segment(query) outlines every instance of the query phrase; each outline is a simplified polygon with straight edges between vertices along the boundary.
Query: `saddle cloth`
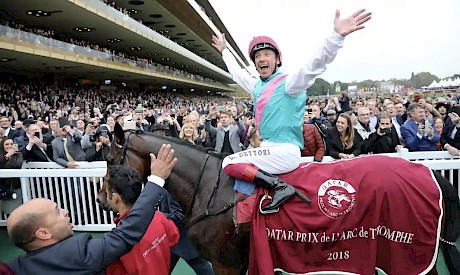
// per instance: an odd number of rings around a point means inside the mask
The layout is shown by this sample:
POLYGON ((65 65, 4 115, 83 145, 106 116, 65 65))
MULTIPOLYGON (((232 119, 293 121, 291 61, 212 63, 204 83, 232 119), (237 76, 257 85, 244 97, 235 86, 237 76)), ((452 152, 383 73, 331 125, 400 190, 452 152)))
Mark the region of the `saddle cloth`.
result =
MULTIPOLYGON (((442 215, 442 200, 440 190, 430 170, 421 164, 412 163, 402 159, 383 156, 366 156, 348 160, 343 160, 330 163, 309 163, 288 174, 279 177, 291 184, 312 200, 311 206, 296 197, 284 203, 276 214, 260 214, 259 203, 265 191, 258 188, 251 227, 250 260, 249 274, 272 274, 276 271, 283 271, 289 274, 325 274, 319 272, 345 272, 345 274, 374 274, 376 266, 387 274, 426 274, 434 265, 438 251, 437 240, 439 239, 442 215)), ((269 203, 265 200, 262 205, 269 203)))

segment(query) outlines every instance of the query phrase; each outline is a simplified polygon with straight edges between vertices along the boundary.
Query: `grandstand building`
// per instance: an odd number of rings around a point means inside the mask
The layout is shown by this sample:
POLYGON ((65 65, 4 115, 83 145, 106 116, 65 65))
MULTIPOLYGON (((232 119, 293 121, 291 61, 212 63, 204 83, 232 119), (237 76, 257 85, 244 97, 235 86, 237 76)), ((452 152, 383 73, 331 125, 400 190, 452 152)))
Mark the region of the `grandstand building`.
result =
POLYGON ((242 67, 250 65, 247 60, 212 7, 208 0, 90 0, 18 0, 18 1, 0 1, 0 71, 3 76, 12 74, 38 77, 49 83, 63 82, 74 85, 92 84, 96 85, 129 86, 183 92, 205 92, 211 94, 235 95, 239 89, 232 80, 219 53, 211 46, 211 36, 218 32, 225 32, 230 49, 242 67))

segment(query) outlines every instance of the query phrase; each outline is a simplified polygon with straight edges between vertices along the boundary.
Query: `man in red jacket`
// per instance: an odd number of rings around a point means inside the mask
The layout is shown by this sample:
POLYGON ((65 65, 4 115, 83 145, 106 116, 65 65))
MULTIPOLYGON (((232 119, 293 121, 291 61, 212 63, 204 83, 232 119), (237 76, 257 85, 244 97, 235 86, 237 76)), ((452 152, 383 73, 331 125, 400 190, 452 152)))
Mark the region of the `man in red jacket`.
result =
MULTIPOLYGON (((167 219, 165 215, 157 210, 146 232, 140 242, 134 246, 132 250, 110 265, 106 269, 106 275, 137 274, 168 275, 170 271, 171 248, 179 241, 179 231, 173 221, 167 219)), ((132 206, 140 195, 142 187, 141 185, 142 181, 138 172, 130 167, 122 166, 118 166, 111 169, 111 177, 108 181, 107 194, 107 200, 113 211, 120 214, 113 220, 118 227, 123 222, 123 218, 130 212, 132 206), (131 178, 128 184, 126 181, 120 181, 119 178, 131 178)))

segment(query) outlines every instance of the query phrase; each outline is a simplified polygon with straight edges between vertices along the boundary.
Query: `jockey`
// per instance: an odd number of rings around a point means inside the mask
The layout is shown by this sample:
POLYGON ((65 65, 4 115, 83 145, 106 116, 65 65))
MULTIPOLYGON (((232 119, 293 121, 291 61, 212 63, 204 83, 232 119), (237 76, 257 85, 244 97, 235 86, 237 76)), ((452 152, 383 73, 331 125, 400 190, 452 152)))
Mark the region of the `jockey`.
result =
POLYGON ((251 182, 274 191, 272 202, 261 210, 268 212, 274 211, 285 201, 297 194, 308 203, 310 200, 293 187, 272 174, 280 174, 292 171, 298 167, 301 156, 300 151, 303 147, 302 123, 306 101, 306 91, 314 82, 317 76, 325 71, 327 66, 336 56, 338 49, 342 47, 345 36, 357 30, 364 28, 363 24, 371 18, 371 14, 363 9, 344 19, 340 19, 340 11, 336 11, 333 35, 327 38, 320 49, 310 61, 293 73, 288 75, 281 73, 279 69, 283 62, 281 50, 272 38, 265 36, 255 37, 250 43, 248 51, 251 59, 260 75, 260 79, 255 79, 239 66, 235 59, 227 48, 225 34, 212 37, 212 45, 222 53, 223 59, 233 79, 253 97, 256 122, 260 135, 263 140, 259 148, 252 149, 227 156, 223 161, 223 169, 229 176, 251 182))

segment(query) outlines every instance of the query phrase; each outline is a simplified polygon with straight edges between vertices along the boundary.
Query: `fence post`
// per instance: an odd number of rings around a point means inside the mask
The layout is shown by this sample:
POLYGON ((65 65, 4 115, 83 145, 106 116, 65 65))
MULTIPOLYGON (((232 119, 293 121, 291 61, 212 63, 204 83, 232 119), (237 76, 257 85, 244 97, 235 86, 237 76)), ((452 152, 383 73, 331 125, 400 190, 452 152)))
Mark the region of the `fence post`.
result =
POLYGON ((406 160, 410 160, 409 154, 409 150, 406 148, 401 148, 398 153, 399 157, 402 158, 406 160))

